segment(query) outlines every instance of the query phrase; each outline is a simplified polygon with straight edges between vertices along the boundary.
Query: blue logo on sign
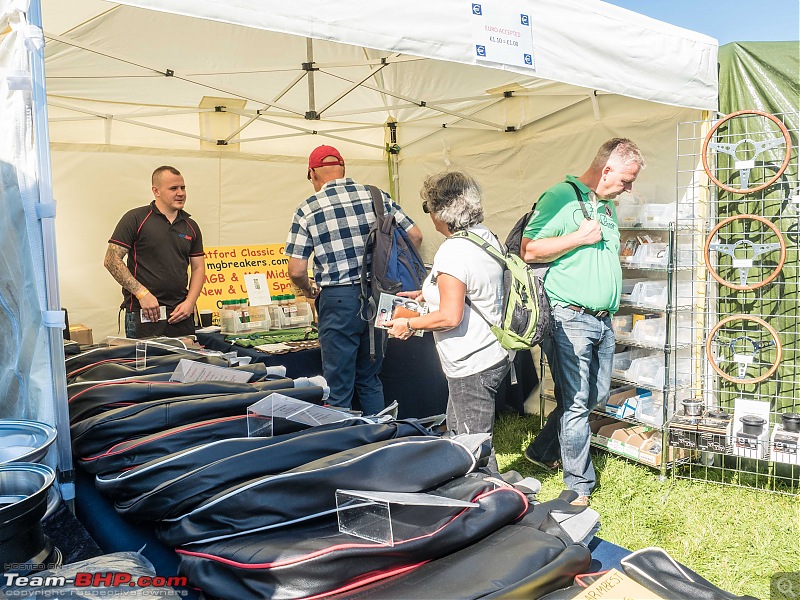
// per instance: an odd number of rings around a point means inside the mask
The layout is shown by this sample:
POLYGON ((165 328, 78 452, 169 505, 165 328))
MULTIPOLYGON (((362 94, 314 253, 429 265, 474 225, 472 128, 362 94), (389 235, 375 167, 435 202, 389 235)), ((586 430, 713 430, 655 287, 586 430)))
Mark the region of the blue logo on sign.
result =
POLYGON ((521 24, 524 26, 529 26, 529 16, 525 14, 520 14, 521 24))
POLYGON ((472 10, 473 14, 478 15, 482 15, 482 11, 481 6, 480 4, 473 3, 472 6, 472 10))
POLYGON ((532 56, 529 54, 524 54, 524 60, 525 64, 530 65, 532 65, 532 56))
POLYGON ((486 51, 485 46, 481 45, 476 45, 476 51, 477 55, 481 57, 485 57, 486 55, 486 51))

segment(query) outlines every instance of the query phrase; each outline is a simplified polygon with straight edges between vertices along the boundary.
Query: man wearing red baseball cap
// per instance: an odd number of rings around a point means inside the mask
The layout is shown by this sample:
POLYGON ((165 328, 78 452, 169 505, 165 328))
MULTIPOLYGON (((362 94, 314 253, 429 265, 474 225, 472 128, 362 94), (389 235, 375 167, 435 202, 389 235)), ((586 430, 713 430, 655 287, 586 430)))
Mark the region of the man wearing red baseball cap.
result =
MULTIPOLYGON (((338 150, 332 146, 326 145, 322 145, 313 150, 309 157, 308 170, 307 178, 311 181, 314 170, 322 167, 337 166, 342 166, 342 176, 344 171, 345 162, 338 150)), ((316 191, 320 190, 315 187, 316 191)))
MULTIPOLYGON (((383 388, 378 376, 383 360, 381 340, 376 340, 376 358, 370 361, 368 323, 361 318, 360 285, 363 252, 370 229, 376 220, 369 189, 345 176, 345 161, 339 151, 332 146, 322 145, 313 150, 309 156, 307 176, 316 193, 300 204, 295 212, 285 250, 289 257, 288 272, 294 284, 301 288, 307 297, 316 298, 322 359, 323 373, 331 389, 329 403, 350 409, 355 389, 363 414, 375 414, 384 408, 383 388), (308 261, 313 253, 315 286, 308 278, 308 261)), ((383 191, 385 214, 393 214, 398 225, 404 229, 417 247, 422 243, 422 232, 392 199, 383 191)))

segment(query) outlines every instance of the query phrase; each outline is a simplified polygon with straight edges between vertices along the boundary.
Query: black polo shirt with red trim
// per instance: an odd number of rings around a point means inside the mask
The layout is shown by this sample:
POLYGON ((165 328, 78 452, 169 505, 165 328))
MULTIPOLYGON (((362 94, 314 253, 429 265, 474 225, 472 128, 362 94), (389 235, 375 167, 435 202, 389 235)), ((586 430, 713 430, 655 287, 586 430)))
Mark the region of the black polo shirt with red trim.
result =
MULTIPOLYGON (((159 300, 159 304, 172 308, 184 301, 188 293, 188 268, 191 257, 204 256, 202 237, 199 226, 185 210, 180 210, 172 224, 156 206, 154 201, 148 205, 130 210, 121 218, 108 242, 128 249, 127 265, 134 278, 142 284, 159 300)), ((121 307, 131 311, 140 310, 139 303, 133 294, 123 288, 123 302, 121 307)))

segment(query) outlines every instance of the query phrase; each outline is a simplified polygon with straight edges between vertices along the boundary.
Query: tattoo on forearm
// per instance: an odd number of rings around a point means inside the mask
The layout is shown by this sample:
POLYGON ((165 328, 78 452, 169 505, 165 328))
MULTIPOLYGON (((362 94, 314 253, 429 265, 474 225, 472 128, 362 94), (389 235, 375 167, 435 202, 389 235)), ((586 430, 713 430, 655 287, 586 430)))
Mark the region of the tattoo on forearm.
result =
POLYGON ((135 279, 127 267, 124 262, 124 258, 127 253, 125 249, 119 246, 110 245, 106 255, 104 263, 106 268, 112 276, 122 287, 135 294, 144 289, 144 286, 135 279))

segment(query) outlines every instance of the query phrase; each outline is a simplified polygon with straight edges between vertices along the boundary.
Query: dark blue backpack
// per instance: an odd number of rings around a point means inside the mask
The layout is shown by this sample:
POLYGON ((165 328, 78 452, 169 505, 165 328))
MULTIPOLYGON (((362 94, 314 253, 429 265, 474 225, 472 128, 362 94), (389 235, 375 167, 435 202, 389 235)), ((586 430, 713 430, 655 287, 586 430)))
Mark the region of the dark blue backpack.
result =
POLYGON ((381 293, 394 294, 401 291, 419 290, 426 275, 425 266, 417 250, 412 243, 407 233, 397 224, 394 216, 385 212, 382 192, 376 186, 366 186, 370 191, 376 218, 367 238, 362 259, 361 284, 362 317, 370 323, 370 354, 373 360, 375 356, 374 341, 374 322, 381 293))

